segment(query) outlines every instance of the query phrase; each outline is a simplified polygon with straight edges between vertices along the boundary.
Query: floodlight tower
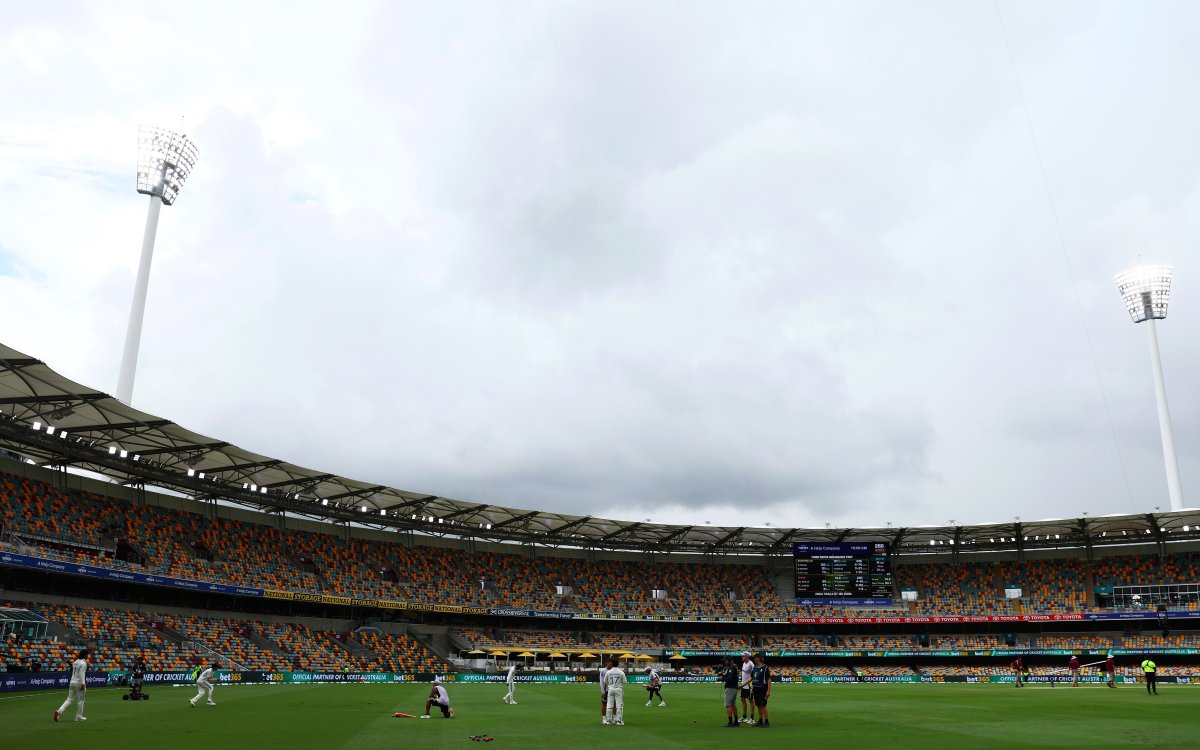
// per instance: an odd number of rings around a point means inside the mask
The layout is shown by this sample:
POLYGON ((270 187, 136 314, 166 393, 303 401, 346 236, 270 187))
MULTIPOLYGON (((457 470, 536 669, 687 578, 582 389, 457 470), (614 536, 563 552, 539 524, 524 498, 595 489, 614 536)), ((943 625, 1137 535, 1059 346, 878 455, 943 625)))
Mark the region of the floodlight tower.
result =
POLYGON ((1158 412, 1169 494, 1172 510, 1183 510, 1183 501, 1180 475, 1169 412, 1156 329, 1155 319, 1166 319, 1173 269, 1169 265, 1144 265, 1127 270, 1115 276, 1116 283, 1134 323, 1146 322, 1150 342, 1152 365, 1155 381, 1158 412))
POLYGON ((195 164, 198 153, 196 146, 187 136, 163 128, 143 126, 139 128, 139 152, 137 170, 137 192, 150 196, 141 255, 119 375, 117 399, 130 405, 139 351, 150 270, 160 209, 162 205, 172 205, 195 164))

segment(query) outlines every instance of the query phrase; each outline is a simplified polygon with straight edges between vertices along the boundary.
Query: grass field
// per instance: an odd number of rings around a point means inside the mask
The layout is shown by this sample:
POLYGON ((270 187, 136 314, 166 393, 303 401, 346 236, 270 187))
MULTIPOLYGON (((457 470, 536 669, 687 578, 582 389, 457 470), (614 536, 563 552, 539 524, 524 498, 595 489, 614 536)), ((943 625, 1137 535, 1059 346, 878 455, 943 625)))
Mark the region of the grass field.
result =
POLYGON ((144 750, 346 748, 461 748, 471 746, 550 749, 617 743, 633 748, 727 748, 731 746, 912 749, 1017 748, 1200 748, 1200 690, 1184 686, 1163 686, 1158 697, 1149 697, 1141 686, 1057 688, 968 685, 776 685, 770 704, 772 728, 725 730, 720 688, 715 685, 664 685, 668 706, 646 708, 641 688, 629 689, 624 728, 600 725, 598 685, 518 685, 518 706, 503 705, 501 685, 449 685, 457 717, 448 721, 436 713, 431 720, 391 718, 394 711, 421 714, 428 685, 349 685, 221 686, 215 692, 216 707, 188 707, 194 688, 149 687, 150 701, 122 702, 118 688, 88 690, 87 723, 72 723, 74 707, 62 723, 54 724, 50 716, 65 697, 65 690, 0 696, 0 748, 140 748, 144 750), (490 743, 472 743, 468 736, 487 733, 496 739, 490 743))

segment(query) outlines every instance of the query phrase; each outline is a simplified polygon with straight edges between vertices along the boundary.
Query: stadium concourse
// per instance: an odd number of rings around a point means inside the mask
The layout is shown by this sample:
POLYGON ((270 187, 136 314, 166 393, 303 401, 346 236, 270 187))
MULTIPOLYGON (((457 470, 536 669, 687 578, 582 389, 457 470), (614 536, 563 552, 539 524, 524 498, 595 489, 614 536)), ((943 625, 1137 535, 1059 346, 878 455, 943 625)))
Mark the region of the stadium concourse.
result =
POLYGON ((1018 653, 1042 677, 1060 674, 1073 653, 1089 664, 1114 653, 1119 676, 1135 680, 1142 656, 1154 654, 1164 678, 1200 681, 1200 513, 1186 512, 971 526, 892 529, 764 529, 660 525, 541 513, 411 493, 298 467, 201 436, 67 380, 34 359, 0 346, 0 622, 6 671, 61 671, 80 646, 93 650, 92 669, 119 677, 140 661, 150 673, 182 677, 203 661, 218 660, 238 675, 350 675, 406 679, 486 679, 511 662, 521 663, 525 677, 594 676, 600 660, 614 656, 657 668, 667 679, 709 679, 718 660, 748 650, 765 653, 782 681, 984 681, 1012 679, 1010 661, 1018 653), (895 580, 884 605, 796 604, 792 540, 886 544, 895 580), (1141 586, 1147 598, 1119 595, 1141 586))

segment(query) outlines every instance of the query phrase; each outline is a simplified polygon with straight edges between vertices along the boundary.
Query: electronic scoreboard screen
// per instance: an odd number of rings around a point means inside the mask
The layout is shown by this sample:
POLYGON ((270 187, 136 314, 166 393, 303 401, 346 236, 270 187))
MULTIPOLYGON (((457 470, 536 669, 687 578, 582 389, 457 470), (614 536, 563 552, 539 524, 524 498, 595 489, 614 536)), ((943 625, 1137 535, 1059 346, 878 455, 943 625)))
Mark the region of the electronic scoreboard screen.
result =
POLYGON ((796 599, 798 604, 816 604, 873 605, 886 606, 892 604, 894 584, 888 545, 884 543, 866 542, 793 542, 796 599))

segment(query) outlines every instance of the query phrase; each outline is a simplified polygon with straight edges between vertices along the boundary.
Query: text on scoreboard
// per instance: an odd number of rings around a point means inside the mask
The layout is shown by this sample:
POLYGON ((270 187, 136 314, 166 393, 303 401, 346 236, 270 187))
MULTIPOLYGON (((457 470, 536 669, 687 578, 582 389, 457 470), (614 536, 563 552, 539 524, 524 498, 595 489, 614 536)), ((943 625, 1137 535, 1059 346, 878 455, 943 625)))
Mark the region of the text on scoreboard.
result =
POLYGON ((893 604, 894 583, 888 544, 874 542, 793 542, 795 572, 795 596, 798 604, 832 604, 886 606, 893 604))

